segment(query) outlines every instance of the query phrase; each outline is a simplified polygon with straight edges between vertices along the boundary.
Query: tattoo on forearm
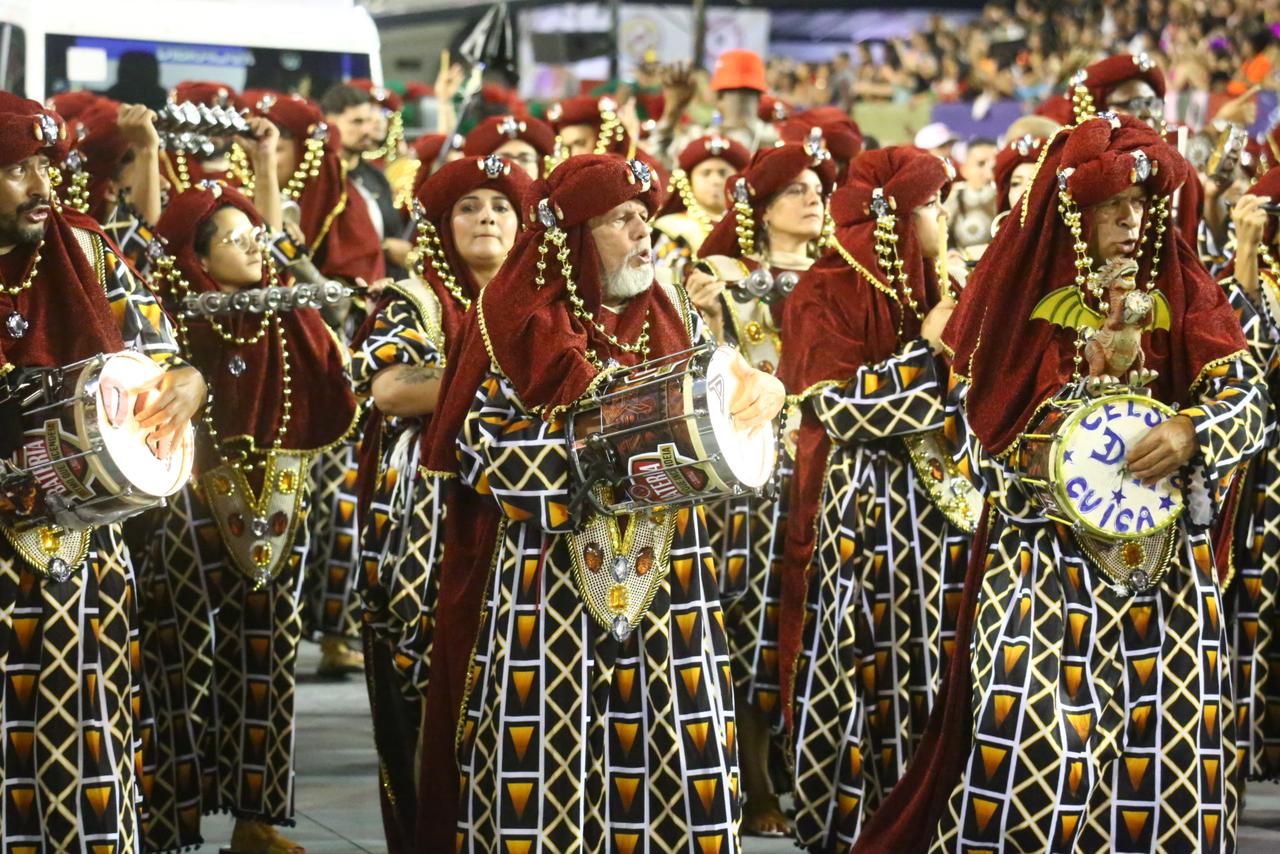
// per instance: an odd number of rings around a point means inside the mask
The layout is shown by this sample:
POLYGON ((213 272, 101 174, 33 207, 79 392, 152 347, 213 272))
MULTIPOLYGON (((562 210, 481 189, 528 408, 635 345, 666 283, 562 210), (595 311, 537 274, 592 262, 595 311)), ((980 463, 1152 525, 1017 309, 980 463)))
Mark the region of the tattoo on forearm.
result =
POLYGON ((435 367, 429 366, 406 366, 405 368, 397 372, 396 376, 399 382, 407 384, 420 384, 440 379, 443 371, 435 367))

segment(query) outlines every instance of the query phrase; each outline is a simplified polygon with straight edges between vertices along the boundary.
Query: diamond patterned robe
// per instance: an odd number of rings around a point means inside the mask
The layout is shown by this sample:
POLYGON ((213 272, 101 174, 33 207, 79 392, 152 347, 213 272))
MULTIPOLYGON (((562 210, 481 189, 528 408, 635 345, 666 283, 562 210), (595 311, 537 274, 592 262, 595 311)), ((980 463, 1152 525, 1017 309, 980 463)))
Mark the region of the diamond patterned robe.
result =
POLYGON ((816 523, 818 534, 809 573, 806 623, 794 687, 793 736, 795 755, 796 829, 799 842, 828 851, 848 850, 865 818, 901 776, 922 733, 944 668, 945 652, 954 641, 955 611, 963 581, 968 539, 930 502, 910 461, 901 436, 949 427, 953 436, 960 422, 955 399, 948 394, 948 380, 924 339, 910 339, 884 362, 863 365, 846 383, 824 383, 804 403, 818 418, 831 440, 816 523))
MULTIPOLYGON (((1241 779, 1275 779, 1280 776, 1280 460, 1277 456, 1280 437, 1274 408, 1280 375, 1280 324, 1270 311, 1271 305, 1263 299, 1256 308, 1232 280, 1224 283, 1240 318, 1255 361, 1263 367, 1273 406, 1268 416, 1266 447, 1250 462, 1241 486, 1240 506, 1234 529, 1233 555, 1234 574, 1224 594, 1224 603, 1231 617, 1229 637, 1231 643, 1237 703, 1236 741, 1241 779)), ((1263 269, 1263 287, 1276 287, 1263 269)))
POLYGON ((1267 401, 1257 366, 1250 358, 1232 357, 1207 366, 1193 391, 1198 404, 1181 410, 1194 422, 1199 448, 1191 480, 1209 487, 1191 491, 1191 507, 1174 529, 1172 561, 1158 585, 1134 596, 1120 590, 1085 557, 1070 531, 1042 517, 1009 468, 990 462, 983 466, 991 510, 986 569, 977 606, 973 642, 973 740, 964 775, 952 793, 937 829, 933 851, 1229 851, 1234 849, 1237 804, 1234 739, 1235 720, 1227 624, 1207 523, 1223 479, 1261 446, 1267 401))
POLYGON ((667 571, 645 616, 627 640, 619 642, 589 615, 572 578, 567 508, 570 481, 562 421, 544 422, 527 414, 504 377, 491 373, 479 389, 458 441, 461 477, 471 488, 497 502, 503 513, 459 731, 458 758, 461 780, 457 850, 490 852, 500 838, 508 848, 529 852, 737 851, 738 805, 732 686, 723 614, 718 602, 716 568, 701 509, 672 510, 673 538, 667 571))
MULTIPOLYGON (((427 679, 437 587, 432 572, 443 544, 437 536, 444 509, 437 478, 418 468, 423 418, 384 419, 376 478, 370 505, 362 510, 360 591, 364 602, 363 627, 365 661, 388 842, 394 849, 406 845, 415 823, 417 751, 427 679)), ((368 395, 376 373, 393 365, 444 366, 443 335, 437 325, 423 320, 423 307, 404 294, 390 301, 375 317, 373 329, 352 358, 353 385, 358 395, 368 395)))
MULTIPOLYGON (((18 556, 7 538, 0 538, 0 673, 3 684, 0 706, 0 789, 0 837, 5 851, 138 851, 149 828, 163 821, 142 798, 155 785, 180 786, 171 768, 156 768, 155 739, 167 736, 169 722, 152 718, 150 698, 143 681, 142 642, 139 632, 139 581, 117 525, 94 530, 84 563, 63 583, 54 582, 18 556)), ((125 345, 165 365, 181 364, 170 326, 153 297, 109 244, 90 232, 76 233, 103 285, 125 345)))

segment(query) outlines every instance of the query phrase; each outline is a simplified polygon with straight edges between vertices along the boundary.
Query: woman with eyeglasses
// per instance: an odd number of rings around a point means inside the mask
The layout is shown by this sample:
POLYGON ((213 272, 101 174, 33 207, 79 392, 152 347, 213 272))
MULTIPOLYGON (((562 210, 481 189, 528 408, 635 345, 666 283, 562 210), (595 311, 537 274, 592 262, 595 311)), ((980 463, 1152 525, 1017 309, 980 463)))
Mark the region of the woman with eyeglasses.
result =
POLYGON ((436 578, 432 572, 440 557, 443 502, 437 477, 419 468, 420 440, 438 404, 447 348, 459 335, 471 303, 503 264, 521 226, 520 199, 532 181, 509 160, 493 154, 450 162, 416 183, 413 203, 417 237, 411 257, 411 278, 392 284, 354 342, 352 377, 356 392, 372 401, 360 449, 359 505, 363 573, 359 582, 364 605, 363 646, 379 767, 384 826, 389 852, 411 852, 415 827, 417 754, 436 608, 436 578))
POLYGON ((788 302, 783 330, 788 342, 779 371, 801 414, 782 557, 777 656, 794 749, 797 844, 810 850, 848 851, 883 797, 898 783, 922 736, 956 628, 955 604, 963 581, 969 534, 976 519, 960 515, 981 502, 972 484, 950 463, 963 444, 954 442, 962 423, 956 402, 949 400, 949 375, 939 339, 954 306, 952 285, 942 265, 947 221, 941 204, 955 175, 948 161, 908 145, 864 152, 852 161, 846 182, 831 197, 834 234, 826 255, 805 275, 788 302))
MULTIPOLYGON (((690 297, 720 342, 736 347, 754 368, 774 374, 782 354, 781 320, 786 295, 816 258, 827 215, 826 201, 835 183, 835 165, 826 149, 817 144, 790 143, 758 152, 744 171, 727 182, 728 211, 701 245, 699 266, 686 278, 690 297)), ((707 509, 708 525, 719 563, 720 591, 734 673, 743 797, 743 833, 779 837, 790 832, 769 774, 770 728, 782 728, 775 625, 781 578, 773 571, 780 556, 787 509, 786 489, 792 462, 784 447, 779 456, 779 499, 753 498, 730 501, 707 509)))
MULTIPOLYGON (((278 854, 302 851, 274 828, 294 819, 294 707, 296 655, 302 632, 299 609, 302 564, 308 548, 305 520, 310 467, 317 453, 350 434, 357 407, 345 375, 346 355, 315 309, 301 308, 211 314, 183 311, 189 297, 210 293, 243 293, 285 284, 262 249, 262 220, 251 203, 235 189, 202 184, 174 197, 156 226, 170 254, 158 264, 157 286, 177 322, 182 353, 206 375, 210 394, 198 432, 196 471, 191 485, 171 500, 153 539, 144 575, 143 608, 148 686, 157 710, 157 765, 178 768, 179 778, 198 773, 201 786, 200 810, 231 812, 236 818, 230 849, 238 854, 278 854)), ((174 794, 158 784, 170 774, 157 774, 148 802, 153 822, 198 823, 191 803, 173 803, 174 794)))

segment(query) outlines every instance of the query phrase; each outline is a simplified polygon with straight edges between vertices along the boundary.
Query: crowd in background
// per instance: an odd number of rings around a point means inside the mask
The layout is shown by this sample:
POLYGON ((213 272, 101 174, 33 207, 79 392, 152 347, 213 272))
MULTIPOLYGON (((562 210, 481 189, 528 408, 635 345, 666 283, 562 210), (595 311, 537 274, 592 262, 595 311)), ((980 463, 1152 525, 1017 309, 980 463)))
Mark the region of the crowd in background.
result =
POLYGON ((803 63, 777 57, 768 62, 768 80, 778 97, 800 107, 833 104, 850 109, 857 103, 880 102, 906 103, 916 99, 977 102, 1013 98, 1032 107, 1063 87, 1073 74, 1103 53, 1146 52, 1166 70, 1175 112, 1181 117, 1195 100, 1214 94, 1235 96, 1251 86, 1275 87, 1280 44, 1273 21, 1280 21, 1280 4, 1272 0, 1094 0, 1080 3, 1053 3, 1037 0, 989 3, 978 16, 959 28, 940 16, 933 16, 927 28, 904 38, 859 43, 827 63, 803 63))

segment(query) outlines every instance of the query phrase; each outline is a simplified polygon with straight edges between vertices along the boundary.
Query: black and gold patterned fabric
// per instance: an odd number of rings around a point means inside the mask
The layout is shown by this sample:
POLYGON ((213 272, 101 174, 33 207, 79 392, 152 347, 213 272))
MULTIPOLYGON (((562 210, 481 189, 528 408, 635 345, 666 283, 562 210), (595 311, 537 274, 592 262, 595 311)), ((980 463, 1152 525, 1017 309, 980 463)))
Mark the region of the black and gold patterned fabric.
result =
POLYGON ((717 571, 701 509, 673 510, 669 566, 652 602, 636 630, 620 642, 588 613, 572 577, 567 502, 570 477, 562 424, 529 418, 505 379, 492 373, 478 392, 458 442, 462 479, 480 494, 491 496, 503 513, 485 610, 474 654, 458 744, 461 785, 458 833, 459 851, 488 850, 496 839, 516 850, 577 851, 737 851, 739 813, 732 683, 723 614, 718 604, 717 571))
POLYGON ((828 384, 805 400, 832 440, 824 478, 808 592, 806 627, 796 673, 793 718, 797 838, 801 843, 831 851, 848 849, 864 821, 903 773, 923 732, 951 648, 967 556, 968 539, 929 501, 900 437, 941 428, 958 438, 963 418, 927 342, 914 338, 883 363, 863 365, 847 382, 828 384))
MULTIPOLYGON (((437 585, 433 572, 444 544, 439 537, 444 505, 438 478, 419 469, 421 418, 385 418, 376 478, 369 506, 362 510, 360 594, 363 600, 363 645, 375 743, 379 757, 380 790, 389 846, 405 848, 415 826, 417 754, 434 622, 437 585)), ((442 337, 427 332, 436 325, 423 320, 421 307, 403 295, 393 299, 376 315, 371 332, 352 357, 353 386, 358 395, 368 395, 377 372, 398 365, 443 368, 442 337)))
POLYGON ((303 591, 304 629, 307 637, 338 636, 354 639, 360 635, 360 607, 356 593, 359 564, 356 482, 359 471, 355 440, 346 440, 317 454, 311 470, 311 502, 307 523, 311 543, 305 567, 303 591))
MULTIPOLYGON (((1231 644, 1237 715, 1236 738, 1240 780, 1268 780, 1280 777, 1280 460, 1277 456, 1280 433, 1275 407, 1280 369, 1280 327, 1264 299, 1254 306, 1233 279, 1223 283, 1241 321, 1254 361, 1264 367, 1264 377, 1271 394, 1271 410, 1268 415, 1265 447, 1249 464, 1241 479, 1238 516, 1233 527, 1232 560, 1234 572, 1224 593, 1224 604, 1230 619, 1229 639, 1231 644)), ((1273 286, 1264 280, 1263 287, 1273 286)))
POLYGON ((177 783, 151 791, 154 811, 185 839, 194 813, 226 812, 274 824, 292 824, 294 804, 294 711, 296 654, 302 635, 299 607, 301 565, 307 551, 306 526, 300 526, 283 571, 260 588, 236 566, 228 554, 216 522, 196 486, 189 486, 172 499, 160 518, 145 569, 148 683, 158 722, 170 721, 174 739, 161 745, 160 766, 170 768, 177 783), (191 744, 186 743, 176 722, 183 717, 189 721, 191 744), (192 766, 196 771, 197 790, 190 786, 192 766))
POLYGON ((1227 619, 1207 526, 1227 476, 1261 447, 1266 401, 1257 366, 1249 358, 1235 358, 1211 367, 1202 378, 1198 404, 1181 410, 1194 422, 1199 449, 1190 478, 1189 509, 1175 529, 1175 545, 1168 570, 1152 589, 1134 594, 1118 587, 1090 561, 1067 529, 1040 516, 1011 471, 990 461, 982 467, 995 508, 990 525, 987 565, 977 609, 973 642, 973 743, 963 778, 951 795, 937 830, 933 851, 1233 851, 1237 812, 1235 713, 1227 619))
MULTIPOLYGON (((129 851, 141 845, 150 822, 150 807, 143 799, 154 763, 155 720, 144 688, 138 614, 138 578, 118 525, 94 530, 85 559, 65 582, 57 583, 34 571, 13 549, 7 539, 0 540, 0 637, 4 638, 0 727, 5 739, 0 751, 0 832, 5 851, 129 851)), ((151 293, 109 244, 93 232, 76 229, 77 242, 98 275, 126 346, 169 368, 182 365, 170 326, 151 293)))

